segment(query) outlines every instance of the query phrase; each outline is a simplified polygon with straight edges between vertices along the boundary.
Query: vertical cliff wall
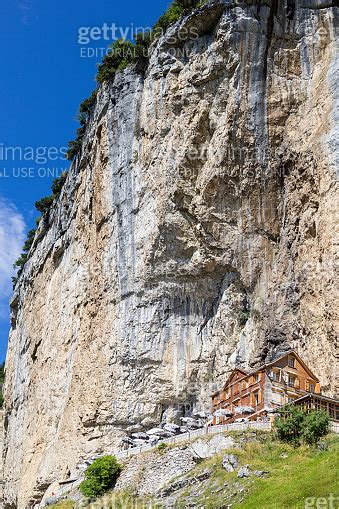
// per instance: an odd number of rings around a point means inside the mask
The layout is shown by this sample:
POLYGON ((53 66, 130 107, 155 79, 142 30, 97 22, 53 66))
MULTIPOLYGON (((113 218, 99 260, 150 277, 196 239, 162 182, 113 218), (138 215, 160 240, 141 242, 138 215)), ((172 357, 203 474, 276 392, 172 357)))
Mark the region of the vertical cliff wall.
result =
POLYGON ((58 201, 40 227, 24 271, 16 287, 11 306, 12 322, 6 366, 5 449, 5 500, 8 507, 31 508, 52 481, 75 474, 78 466, 92 454, 114 449, 127 430, 151 426, 167 415, 175 415, 180 405, 208 407, 210 391, 223 382, 235 363, 251 368, 283 349, 294 347, 319 376, 325 393, 335 393, 335 355, 334 256, 336 135, 335 118, 336 69, 335 26, 337 9, 318 0, 275 1, 271 4, 232 4, 220 1, 210 3, 174 25, 153 47, 147 71, 143 74, 132 68, 116 75, 113 82, 102 86, 80 155, 74 164, 58 201))

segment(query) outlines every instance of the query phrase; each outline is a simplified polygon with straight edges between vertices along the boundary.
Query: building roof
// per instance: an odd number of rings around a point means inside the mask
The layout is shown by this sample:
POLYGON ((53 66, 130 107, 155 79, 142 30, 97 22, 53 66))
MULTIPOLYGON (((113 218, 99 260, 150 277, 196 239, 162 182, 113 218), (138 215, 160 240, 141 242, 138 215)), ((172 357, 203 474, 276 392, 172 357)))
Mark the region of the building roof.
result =
POLYGON ((245 376, 241 378, 241 379, 249 375, 249 372, 246 371, 241 368, 237 367, 235 367, 230 374, 227 379, 223 387, 223 389, 215 391, 211 396, 212 397, 218 394, 223 390, 226 388, 230 381, 236 371, 240 371, 245 376))
POLYGON ((310 369, 295 351, 291 349, 283 354, 278 355, 278 356, 268 363, 265 364, 257 370, 256 371, 269 367, 274 364, 279 360, 287 356, 288 355, 294 354, 300 363, 303 367, 308 373, 311 377, 313 379, 319 382, 318 378, 310 369))
POLYGON ((330 403, 334 403, 339 404, 339 399, 334 398, 315 393, 308 393, 295 400, 294 399, 293 404, 295 404, 304 401, 305 401, 308 399, 319 399, 330 403))
POLYGON ((222 390, 215 391, 211 396, 212 397, 218 394, 228 386, 231 379, 235 372, 238 371, 242 372, 245 375, 237 381, 241 381, 242 379, 255 374, 275 364, 276 362, 285 357, 292 354, 296 357, 305 370, 307 371, 311 378, 318 382, 320 381, 316 376, 308 367, 300 357, 295 351, 291 349, 291 350, 287 351, 284 353, 279 353, 274 359, 269 362, 262 365, 256 369, 248 372, 239 367, 235 367, 227 379, 224 385, 222 390))

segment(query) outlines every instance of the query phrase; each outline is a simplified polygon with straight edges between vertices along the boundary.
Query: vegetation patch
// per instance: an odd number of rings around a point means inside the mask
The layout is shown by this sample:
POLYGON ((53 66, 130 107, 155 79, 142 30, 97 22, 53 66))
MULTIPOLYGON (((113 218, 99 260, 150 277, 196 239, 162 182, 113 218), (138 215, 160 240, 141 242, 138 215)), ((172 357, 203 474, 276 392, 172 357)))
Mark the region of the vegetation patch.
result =
POLYGON ((320 451, 314 447, 302 446, 296 449, 292 446, 279 444, 275 442, 245 451, 243 461, 250 463, 253 468, 269 470, 269 476, 265 478, 259 478, 255 477, 250 481, 251 485, 249 494, 245 496, 243 502, 235 505, 233 509, 251 509, 255 507, 263 507, 267 509, 276 509, 278 500, 281 508, 305 509, 305 500, 309 497, 329 497, 331 493, 338 493, 339 483, 337 472, 339 467, 339 438, 330 436, 328 440, 328 451, 320 451))
MULTIPOLYGON (((60 194, 67 177, 68 172, 63 172, 60 176, 53 180, 51 187, 52 194, 41 199, 35 203, 36 209, 43 215, 47 214, 54 201, 58 198, 60 194)), ((12 277, 13 289, 15 286, 17 281, 20 276, 27 261, 29 257, 29 252, 33 244, 36 232, 36 229, 31 229, 29 231, 20 256, 15 262, 13 266, 17 271, 16 276, 12 277)), ((36 221, 37 227, 41 219, 41 215, 36 221)))
POLYGON ((80 491, 85 497, 92 498, 100 496, 107 492, 109 490, 113 488, 120 473, 122 466, 118 463, 116 457, 108 455, 97 459, 86 469, 84 481, 80 485, 80 491))
POLYGON ((77 117, 79 121, 80 125, 76 132, 76 139, 68 142, 68 146, 66 156, 68 160, 73 160, 77 155, 81 148, 83 139, 86 131, 86 127, 93 112, 96 104, 97 96, 97 90, 94 90, 89 97, 80 104, 78 116, 77 117))
MULTIPOLYGON (((207 2, 207 0, 173 0, 167 10, 159 19, 151 30, 135 33, 133 42, 128 40, 120 39, 114 42, 108 49, 107 53, 100 64, 98 65, 97 80, 100 84, 112 80, 117 72, 126 69, 129 65, 140 64, 142 69, 147 63, 149 58, 149 48, 153 41, 157 39, 166 32, 169 26, 176 22, 184 15, 189 13, 196 8, 201 6, 207 2)), ((76 132, 76 138, 68 142, 67 159, 74 160, 80 151, 90 116, 95 106, 97 94, 96 90, 81 104, 78 118, 80 125, 76 132)), ((48 206, 48 202, 41 204, 48 206)))
POLYGON ((75 502, 68 500, 63 500, 55 504, 48 506, 51 509, 74 509, 75 507, 75 502))
POLYGON ((282 443, 274 439, 274 434, 266 434, 260 442, 256 440, 244 443, 241 449, 228 450, 221 454, 202 462, 190 473, 190 477, 196 477, 205 470, 211 470, 210 478, 201 483, 193 485, 181 493, 177 501, 177 508, 182 509, 193 506, 209 509, 231 505, 235 509, 251 509, 255 508, 276 509, 279 500, 279 507, 289 509, 300 509, 305 507, 305 498, 310 497, 327 497, 332 493, 338 492, 339 484, 337 473, 339 465, 339 440, 337 436, 327 435, 326 439, 328 450, 320 450, 313 446, 303 445, 297 448, 289 444, 282 443), (226 452, 235 454, 239 461, 239 467, 233 472, 227 472, 222 466, 222 460, 226 452), (248 464, 252 474, 247 478, 238 479, 237 474, 240 467, 248 464), (265 477, 258 477, 252 473, 256 471, 269 471, 265 477))
POLYGON ((314 411, 307 413, 297 406, 288 406, 279 410, 280 416, 275 419, 274 426, 278 437, 281 441, 293 444, 295 446, 299 446, 302 442, 311 445, 317 443, 321 437, 327 434, 329 429, 329 417, 327 413, 323 411, 314 411))

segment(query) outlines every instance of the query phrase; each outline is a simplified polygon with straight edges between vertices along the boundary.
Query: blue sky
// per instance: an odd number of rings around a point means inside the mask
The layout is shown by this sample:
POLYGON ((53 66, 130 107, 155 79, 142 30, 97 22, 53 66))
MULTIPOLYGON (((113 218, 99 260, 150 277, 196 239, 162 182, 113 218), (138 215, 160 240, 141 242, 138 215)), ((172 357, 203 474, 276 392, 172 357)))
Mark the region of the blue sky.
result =
POLYGON ((169 4, 169 0, 124 1, 88 0, 2 0, 0 7, 0 63, 2 71, 0 81, 0 329, 0 362, 5 358, 9 324, 9 314, 8 303, 11 292, 12 265, 19 254, 28 229, 33 228, 37 213, 34 207, 35 201, 49 193, 51 181, 69 166, 62 153, 68 141, 73 139, 77 124, 75 119, 80 102, 95 88, 96 65, 101 59, 101 51, 110 43, 107 39, 113 33, 112 24, 118 35, 120 28, 131 32, 133 27, 151 27, 169 4), (84 36, 79 44, 79 30, 85 34, 93 29, 91 40, 84 36), (103 30, 104 25, 110 29, 103 30))

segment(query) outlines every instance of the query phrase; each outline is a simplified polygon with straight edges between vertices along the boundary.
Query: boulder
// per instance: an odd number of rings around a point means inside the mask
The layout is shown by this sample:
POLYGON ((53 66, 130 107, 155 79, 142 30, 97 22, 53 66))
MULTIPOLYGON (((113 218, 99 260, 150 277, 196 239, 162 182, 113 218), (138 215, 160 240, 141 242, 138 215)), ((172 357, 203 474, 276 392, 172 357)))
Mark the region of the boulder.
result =
POLYGON ((239 478, 246 478, 250 477, 251 473, 249 466, 250 465, 245 465, 239 469, 237 476, 239 478))
POLYGON ((269 473, 268 471, 262 470, 255 470, 254 472, 253 470, 253 475, 257 476, 258 477, 264 477, 268 475, 269 473))
POLYGON ((249 406, 236 406, 234 410, 236 414, 240 415, 245 414, 251 414, 255 411, 253 407, 249 406))
POLYGON ((134 433, 141 431, 143 431, 143 425, 142 427, 141 423, 136 423, 138 424, 133 424, 127 427, 126 426, 125 432, 129 434, 134 433))
POLYGON ((238 457, 233 454, 228 454, 224 456, 222 463, 223 468, 228 472, 233 472, 238 466, 238 457))
POLYGON ((189 431, 187 427, 185 426, 180 426, 180 433, 187 433, 189 431))
POLYGON ((232 448, 236 446, 235 442, 233 438, 229 436, 225 436, 222 434, 218 434, 213 436, 210 440, 206 439, 202 439, 197 440, 189 446, 189 448, 196 459, 204 459, 209 458, 216 454, 219 454, 222 450, 232 448))
POLYGON ((176 434, 174 433, 169 431, 163 430, 162 435, 159 435, 163 438, 170 438, 174 436, 176 434))
POLYGON ((198 429, 204 426, 204 422, 199 419, 198 420, 191 417, 186 417, 181 419, 183 424, 185 424, 186 427, 193 430, 194 429, 198 429))

